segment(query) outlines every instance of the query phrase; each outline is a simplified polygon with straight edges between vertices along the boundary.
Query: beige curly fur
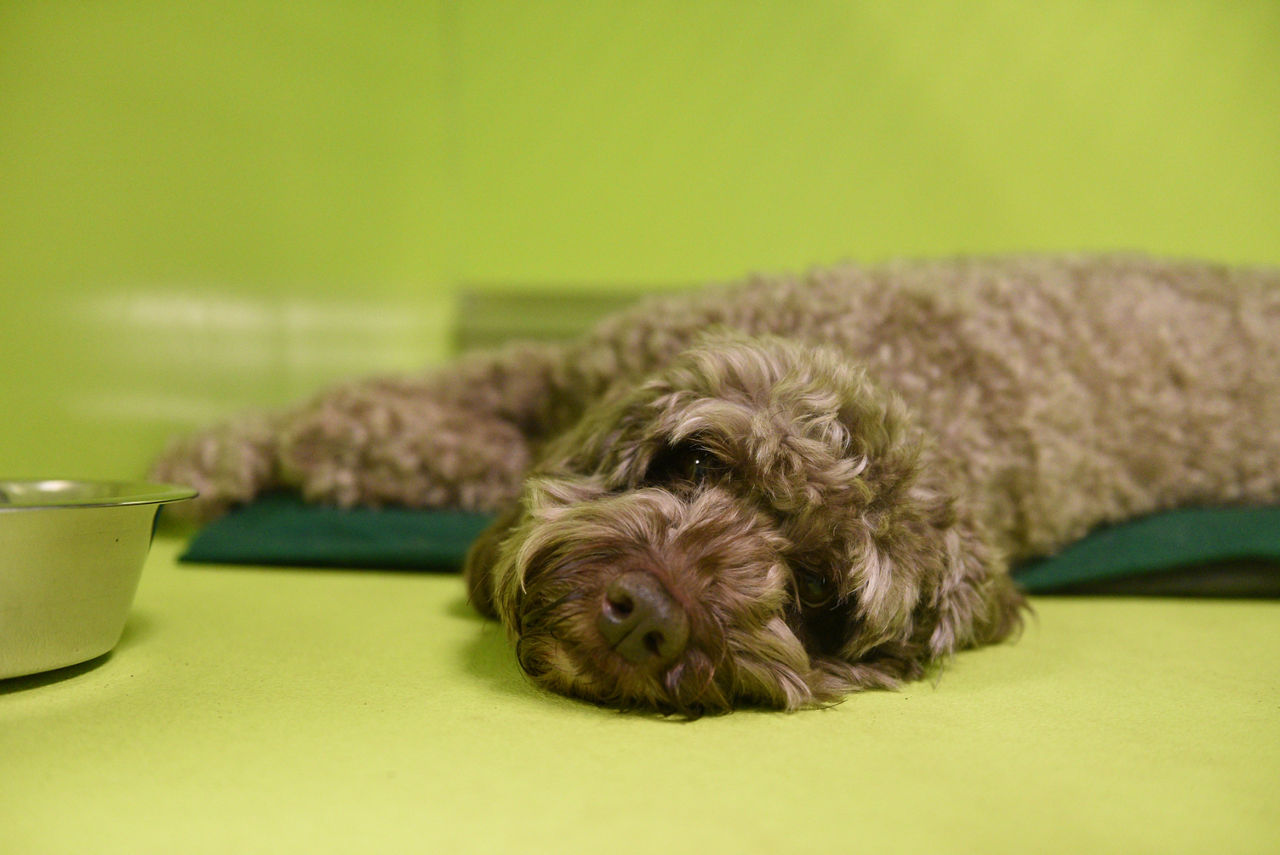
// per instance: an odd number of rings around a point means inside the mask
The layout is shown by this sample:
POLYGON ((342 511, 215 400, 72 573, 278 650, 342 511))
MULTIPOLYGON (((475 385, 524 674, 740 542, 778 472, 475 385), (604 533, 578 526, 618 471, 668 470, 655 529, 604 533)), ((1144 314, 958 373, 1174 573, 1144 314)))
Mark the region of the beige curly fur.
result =
POLYGON ((550 689, 600 702, 697 713, 752 703, 791 709, 828 701, 858 688, 896 685, 963 648, 1001 640, 1018 628, 1023 600, 1007 577, 1008 562, 1054 551, 1097 525, 1179 505, 1275 502, 1280 496, 1280 281, 1278 272, 1132 257, 1033 257, 910 262, 819 270, 802 277, 762 278, 650 302, 613 317, 578 341, 485 353, 421 377, 365 381, 335 389, 290 412, 245 420, 174 444, 152 474, 202 491, 196 510, 207 517, 271 487, 292 486, 314 501, 503 509, 469 556, 466 576, 473 603, 508 626, 523 669, 550 689), (638 596, 658 624, 647 653, 613 637, 638 596))

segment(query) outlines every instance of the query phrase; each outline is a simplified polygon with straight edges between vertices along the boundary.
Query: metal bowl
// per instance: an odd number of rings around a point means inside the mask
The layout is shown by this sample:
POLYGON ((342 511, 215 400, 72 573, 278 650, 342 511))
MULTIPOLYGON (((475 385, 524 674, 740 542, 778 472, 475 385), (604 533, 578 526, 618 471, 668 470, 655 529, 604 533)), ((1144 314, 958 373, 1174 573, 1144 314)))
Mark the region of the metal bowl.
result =
POLYGON ((192 488, 137 482, 50 480, 0 480, 0 678, 30 674, 83 662, 109 652, 120 639, 151 541, 159 505, 189 499, 197 494, 192 488))

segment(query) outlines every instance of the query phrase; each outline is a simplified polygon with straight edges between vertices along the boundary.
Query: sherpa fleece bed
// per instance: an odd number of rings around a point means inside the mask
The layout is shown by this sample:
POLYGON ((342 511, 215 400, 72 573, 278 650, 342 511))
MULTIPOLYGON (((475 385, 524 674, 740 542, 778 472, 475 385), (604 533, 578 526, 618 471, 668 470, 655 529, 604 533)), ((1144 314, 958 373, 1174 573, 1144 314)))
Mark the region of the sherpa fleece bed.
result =
MULTIPOLYGON (((1056 555, 1014 568, 1014 576, 1030 592, 1235 596, 1280 596, 1280 507, 1180 509, 1100 529, 1056 555)), ((490 515, 457 511, 429 511, 400 508, 338 508, 306 504, 294 494, 280 493, 266 496, 207 525, 195 535, 181 560, 198 563, 435 570, 451 571, 460 568, 469 545, 489 523, 490 515)))

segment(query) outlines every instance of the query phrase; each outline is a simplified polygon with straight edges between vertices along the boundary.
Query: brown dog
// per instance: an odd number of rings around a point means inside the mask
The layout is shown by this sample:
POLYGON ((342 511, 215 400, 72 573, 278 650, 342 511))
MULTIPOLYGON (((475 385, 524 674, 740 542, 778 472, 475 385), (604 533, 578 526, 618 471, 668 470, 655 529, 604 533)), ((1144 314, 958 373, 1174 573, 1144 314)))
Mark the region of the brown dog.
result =
POLYGON ((1023 599, 1007 575, 1008 562, 1058 549, 1096 525, 1178 505, 1280 500, 1280 277, 1277 272, 1119 257, 951 261, 823 270, 801 278, 762 279, 646 304, 608 320, 583 339, 565 345, 513 347, 416 379, 375 380, 335 389, 293 412, 238 423, 174 445, 153 474, 199 487, 206 514, 248 499, 267 486, 291 486, 322 502, 502 508, 499 519, 473 548, 465 569, 472 602, 507 625, 523 668, 542 686, 591 701, 695 714, 749 704, 794 709, 918 677, 958 649, 1002 640, 1020 627, 1023 599))

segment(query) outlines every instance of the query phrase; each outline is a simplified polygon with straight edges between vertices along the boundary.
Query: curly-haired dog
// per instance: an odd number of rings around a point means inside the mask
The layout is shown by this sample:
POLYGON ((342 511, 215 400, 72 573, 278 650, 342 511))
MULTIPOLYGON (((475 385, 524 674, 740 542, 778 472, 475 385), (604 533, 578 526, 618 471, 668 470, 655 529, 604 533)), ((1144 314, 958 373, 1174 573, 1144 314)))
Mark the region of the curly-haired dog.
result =
POLYGON ((958 649, 999 641, 1019 628, 1024 601, 1006 573, 1009 562, 1057 549, 1098 524, 1183 504, 1275 502, 1280 491, 1280 273, 1116 256, 949 261, 821 270, 802 278, 766 278, 648 303, 614 317, 577 342, 484 353, 422 378, 373 380, 335 389, 291 413, 241 422, 174 445, 154 475, 196 485, 206 514, 282 484, 319 501, 502 509, 497 521, 473 548, 465 570, 473 604, 508 627, 522 668, 544 687, 596 702, 696 713, 752 704, 792 709, 915 678, 958 649))

